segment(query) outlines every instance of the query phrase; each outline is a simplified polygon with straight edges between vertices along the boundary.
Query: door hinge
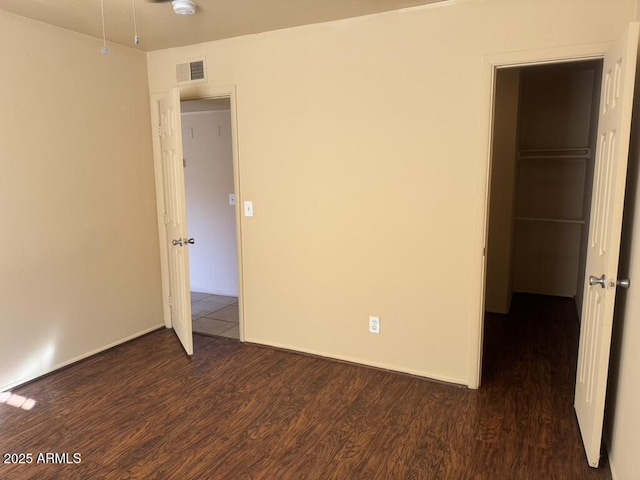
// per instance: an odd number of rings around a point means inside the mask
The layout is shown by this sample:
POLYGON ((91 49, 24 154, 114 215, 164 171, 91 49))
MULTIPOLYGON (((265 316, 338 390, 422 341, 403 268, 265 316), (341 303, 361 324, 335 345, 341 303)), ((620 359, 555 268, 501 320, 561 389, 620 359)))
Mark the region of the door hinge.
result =
POLYGON ((158 134, 161 138, 162 134, 162 127, 160 123, 158 126, 158 134))
POLYGON ((186 168, 186 158, 183 158, 183 168, 186 168))
POLYGON ((169 222, 168 216, 165 211, 163 218, 164 216, 164 223, 166 226, 169 222))
POLYGON ((173 308, 172 296, 170 294, 168 299, 169 301, 169 306, 172 310, 173 308))

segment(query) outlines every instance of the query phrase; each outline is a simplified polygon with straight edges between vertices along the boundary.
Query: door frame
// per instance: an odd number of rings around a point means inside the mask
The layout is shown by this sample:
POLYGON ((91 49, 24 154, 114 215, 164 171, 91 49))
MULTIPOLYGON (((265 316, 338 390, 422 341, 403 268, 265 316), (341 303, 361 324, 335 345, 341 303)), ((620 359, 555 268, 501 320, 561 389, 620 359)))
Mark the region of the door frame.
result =
POLYGON ((488 241, 492 157, 493 121, 497 69, 551 64, 603 59, 613 42, 603 42, 546 49, 485 55, 482 60, 482 93, 489 92, 484 98, 481 110, 480 129, 484 131, 481 151, 485 152, 479 164, 482 170, 478 176, 480 180, 478 187, 479 209, 475 228, 477 240, 475 244, 480 246, 477 267, 478 283, 480 287, 473 305, 474 311, 471 317, 469 353, 469 364, 468 387, 477 390, 481 385, 483 353, 486 280, 486 249, 488 241))
MULTIPOLYGON (((232 153, 234 184, 237 199, 235 212, 238 270, 239 339, 243 342, 245 337, 244 320, 244 291, 242 225, 242 214, 237 205, 241 205, 242 193, 240 182, 240 168, 237 127, 237 99, 235 86, 219 86, 199 85, 195 91, 191 84, 180 88, 180 101, 191 100, 202 100, 226 98, 230 99, 232 153)), ((159 101, 166 93, 160 94, 151 94, 151 114, 155 180, 158 234, 160 249, 160 258, 162 293, 163 315, 166 328, 171 328, 171 313, 169 303, 169 284, 168 247, 166 240, 166 229, 164 221, 164 186, 162 173, 160 139, 158 132, 159 120, 159 101)))

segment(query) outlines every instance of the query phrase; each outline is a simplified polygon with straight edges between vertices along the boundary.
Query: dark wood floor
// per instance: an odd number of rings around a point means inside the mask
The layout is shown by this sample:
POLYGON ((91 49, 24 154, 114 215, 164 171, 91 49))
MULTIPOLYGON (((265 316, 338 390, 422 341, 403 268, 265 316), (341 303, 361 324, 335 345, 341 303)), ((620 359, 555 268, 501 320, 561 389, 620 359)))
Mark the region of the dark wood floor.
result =
POLYGON ((477 391, 368 368, 239 343, 229 339, 194 336, 196 355, 188 360, 171 330, 162 330, 113 349, 24 386, 13 391, 38 401, 30 412, 0 403, 0 453, 39 453, 81 453, 81 464, 0 465, 0 479, 449 479, 575 479, 611 479, 608 467, 589 469, 582 447, 572 407, 577 338, 575 308, 570 301, 546 297, 518 296, 511 317, 487 315, 483 387, 477 391))

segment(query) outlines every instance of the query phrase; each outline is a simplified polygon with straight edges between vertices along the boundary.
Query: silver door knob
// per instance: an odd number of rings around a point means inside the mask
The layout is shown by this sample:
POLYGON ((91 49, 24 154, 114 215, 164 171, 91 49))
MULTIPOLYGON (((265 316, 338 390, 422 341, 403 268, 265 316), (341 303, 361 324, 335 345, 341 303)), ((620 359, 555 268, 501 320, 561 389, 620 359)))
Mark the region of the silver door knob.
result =
POLYGON ((176 239, 172 240, 172 245, 175 246, 183 246, 182 239, 180 238, 181 239, 176 239))
POLYGON ((629 288, 630 286, 630 280, 628 279, 623 279, 621 280, 617 280, 616 284, 618 287, 625 288, 629 288))
POLYGON ((188 238, 190 239, 185 239, 185 243, 190 244, 195 244, 195 239, 193 238, 188 238))
POLYGON ((600 285, 602 288, 606 288, 606 279, 604 273, 600 278, 593 276, 594 275, 589 276, 589 285, 591 286, 600 285))

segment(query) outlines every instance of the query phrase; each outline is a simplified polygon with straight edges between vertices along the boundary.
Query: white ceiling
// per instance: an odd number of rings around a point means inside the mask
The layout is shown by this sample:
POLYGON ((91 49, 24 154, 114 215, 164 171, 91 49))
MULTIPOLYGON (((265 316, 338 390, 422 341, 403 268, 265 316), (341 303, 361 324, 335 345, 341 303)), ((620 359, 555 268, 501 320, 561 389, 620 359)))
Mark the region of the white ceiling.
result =
MULTIPOLYGON (((445 1, 441 0, 196 0, 199 9, 194 16, 179 16, 174 14, 170 3, 153 3, 147 0, 104 0, 106 31, 107 41, 133 46, 133 1, 135 5, 138 28, 141 43, 137 48, 148 51, 180 46, 303 25, 353 17, 390 10, 445 1)), ((12 13, 95 37, 102 38, 101 0, 0 0, 0 9, 12 13)))

